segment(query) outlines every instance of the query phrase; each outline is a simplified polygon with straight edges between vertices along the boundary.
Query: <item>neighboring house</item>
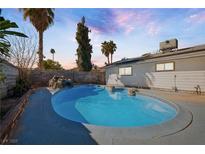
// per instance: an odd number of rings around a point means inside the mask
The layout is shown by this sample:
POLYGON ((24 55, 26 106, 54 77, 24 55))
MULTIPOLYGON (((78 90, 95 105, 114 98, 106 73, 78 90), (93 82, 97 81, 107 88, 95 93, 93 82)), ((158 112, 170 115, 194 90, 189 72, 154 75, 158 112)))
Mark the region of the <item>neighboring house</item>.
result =
POLYGON ((12 64, 7 61, 0 58, 0 68, 5 76, 6 77, 5 81, 0 83, 0 99, 3 98, 9 94, 15 86, 16 84, 16 80, 18 76, 18 68, 12 64))
MULTIPOLYGON (((172 90, 195 91, 197 90, 205 93, 205 45, 200 45, 187 48, 177 49, 178 43, 175 39, 175 44, 172 49, 169 45, 169 41, 165 42, 168 46, 164 48, 163 43, 160 43, 160 52, 153 54, 146 54, 140 57, 127 59, 123 59, 114 63, 110 65, 106 66, 106 85, 125 86, 130 86, 148 88, 170 89, 172 90)), ((174 43, 172 39, 170 42, 174 43)))

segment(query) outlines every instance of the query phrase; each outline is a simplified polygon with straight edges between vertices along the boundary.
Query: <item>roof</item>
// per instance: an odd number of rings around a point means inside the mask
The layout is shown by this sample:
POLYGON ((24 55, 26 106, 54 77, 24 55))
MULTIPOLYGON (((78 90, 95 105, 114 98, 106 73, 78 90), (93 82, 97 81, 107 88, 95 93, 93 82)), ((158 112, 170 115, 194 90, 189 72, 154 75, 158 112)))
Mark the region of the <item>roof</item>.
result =
POLYGON ((18 67, 14 65, 13 64, 8 62, 7 60, 0 58, 0 63, 2 63, 6 64, 10 66, 18 69, 18 67))
POLYGON ((157 58, 162 57, 172 56, 174 55, 185 54, 194 52, 201 51, 205 50, 205 44, 203 44, 201 45, 193 46, 191 47, 178 49, 174 50, 166 51, 165 53, 161 52, 156 53, 152 54, 151 53, 147 53, 139 57, 131 58, 125 58, 121 60, 120 60, 106 66, 108 66, 122 64, 130 63, 144 60, 157 58))

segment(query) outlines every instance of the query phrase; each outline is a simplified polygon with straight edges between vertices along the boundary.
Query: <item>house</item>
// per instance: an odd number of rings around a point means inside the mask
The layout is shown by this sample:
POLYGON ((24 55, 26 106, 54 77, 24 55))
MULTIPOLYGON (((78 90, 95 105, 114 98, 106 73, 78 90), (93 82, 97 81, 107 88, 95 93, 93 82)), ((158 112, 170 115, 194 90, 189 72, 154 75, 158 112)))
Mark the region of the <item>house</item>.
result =
POLYGON ((178 42, 176 39, 160 42, 160 48, 159 52, 153 54, 149 53, 144 55, 140 57, 134 58, 123 59, 106 66, 106 84, 116 86, 130 86, 148 88, 166 89, 171 90, 178 91, 194 91, 199 93, 201 92, 205 92, 205 45, 199 45, 187 48, 178 49, 178 42))

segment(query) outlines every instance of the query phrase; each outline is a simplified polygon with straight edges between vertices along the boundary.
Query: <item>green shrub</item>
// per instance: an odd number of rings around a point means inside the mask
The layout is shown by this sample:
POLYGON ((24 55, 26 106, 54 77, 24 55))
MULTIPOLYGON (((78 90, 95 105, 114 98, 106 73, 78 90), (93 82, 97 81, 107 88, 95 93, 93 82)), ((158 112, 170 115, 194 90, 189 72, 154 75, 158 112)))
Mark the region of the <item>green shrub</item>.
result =
POLYGON ((63 68, 59 62, 51 60, 52 59, 47 59, 49 60, 44 60, 43 63, 44 69, 47 70, 63 70, 63 68))
POLYGON ((31 86, 30 82, 27 80, 19 79, 16 81, 16 85, 14 89, 14 95, 17 96, 21 96, 26 92, 28 91, 31 86))

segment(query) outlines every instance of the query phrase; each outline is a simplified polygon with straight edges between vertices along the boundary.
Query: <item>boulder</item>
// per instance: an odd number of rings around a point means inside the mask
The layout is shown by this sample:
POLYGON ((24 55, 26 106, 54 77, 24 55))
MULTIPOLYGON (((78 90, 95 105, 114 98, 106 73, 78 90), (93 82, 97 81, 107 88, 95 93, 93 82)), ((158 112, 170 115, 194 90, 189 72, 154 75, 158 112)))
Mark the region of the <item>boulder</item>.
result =
POLYGON ((67 79, 63 76, 54 76, 53 78, 49 80, 49 87, 50 87, 54 89, 61 88, 69 87, 73 86, 73 83, 71 79, 67 79))
POLYGON ((139 91, 135 88, 128 88, 128 95, 133 96, 134 96, 137 94, 135 93, 139 91))
POLYGON ((73 84, 73 83, 71 79, 67 79, 62 81, 62 85, 63 87, 72 86, 73 84))

